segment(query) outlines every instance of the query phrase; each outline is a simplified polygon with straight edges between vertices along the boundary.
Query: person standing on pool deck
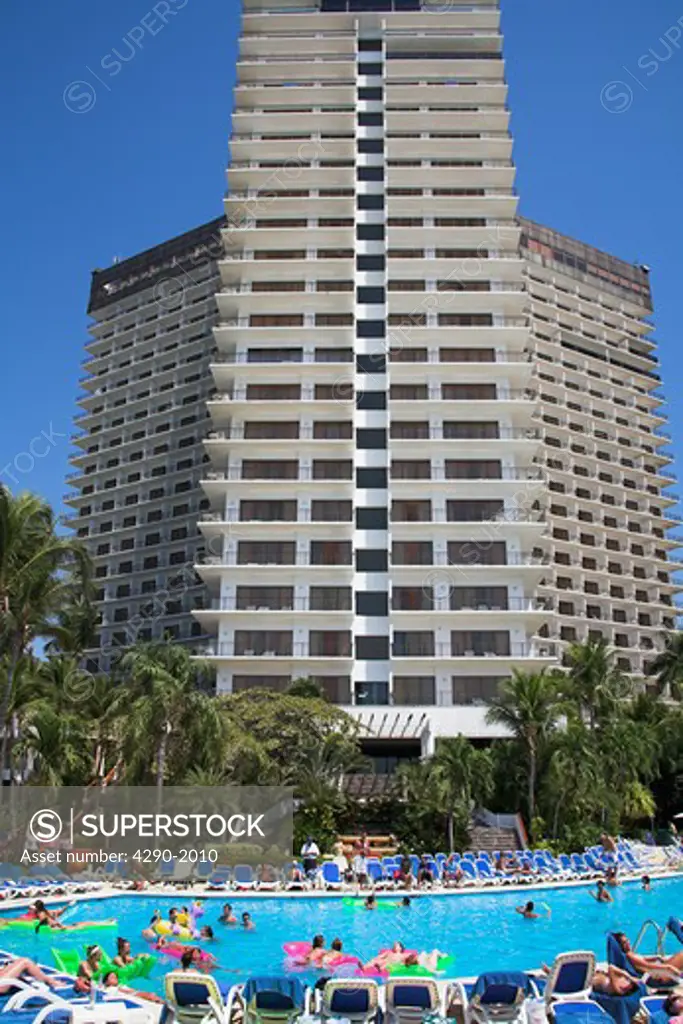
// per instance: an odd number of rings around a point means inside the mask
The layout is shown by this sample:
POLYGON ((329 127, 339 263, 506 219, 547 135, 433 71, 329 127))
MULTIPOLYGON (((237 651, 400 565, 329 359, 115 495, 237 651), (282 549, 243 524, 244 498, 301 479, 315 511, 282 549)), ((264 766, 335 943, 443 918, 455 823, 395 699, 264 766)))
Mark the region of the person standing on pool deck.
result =
POLYGON ((311 836, 308 836, 301 849, 301 855, 303 862, 303 868, 306 875, 311 876, 316 872, 320 855, 319 848, 311 836))

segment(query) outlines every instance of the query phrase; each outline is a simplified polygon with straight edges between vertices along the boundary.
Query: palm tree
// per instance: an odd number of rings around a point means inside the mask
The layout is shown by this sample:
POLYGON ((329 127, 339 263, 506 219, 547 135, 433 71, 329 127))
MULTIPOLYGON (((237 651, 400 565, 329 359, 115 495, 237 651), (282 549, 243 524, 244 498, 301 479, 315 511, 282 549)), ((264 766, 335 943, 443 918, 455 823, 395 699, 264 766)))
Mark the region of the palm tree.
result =
POLYGON ((568 670, 561 687, 571 703, 575 706, 583 720, 587 721, 590 731, 594 730, 601 720, 609 717, 616 707, 632 694, 632 686, 629 679, 614 666, 614 654, 604 638, 570 644, 565 655, 565 664, 568 670))
POLYGON ((515 669, 513 675, 501 682, 499 695, 493 699, 487 713, 487 722, 502 725, 523 745, 527 760, 527 797, 529 825, 536 816, 536 796, 538 763, 539 753, 543 743, 555 726, 559 713, 557 682, 554 676, 544 670, 536 674, 528 674, 515 669))
POLYGON ((51 622, 68 592, 73 592, 75 581, 89 579, 89 562, 84 550, 77 542, 56 536, 54 515, 48 504, 36 496, 24 493, 14 498, 5 486, 0 485, 0 655, 8 659, 4 686, 0 695, 0 728, 3 732, 0 750, 0 778, 6 765, 9 740, 8 717, 16 675, 22 659, 36 639, 50 634, 51 622))
POLYGON ((23 725, 22 734, 13 748, 13 754, 16 759, 21 759, 29 765, 29 780, 37 785, 50 786, 81 785, 88 781, 89 761, 87 742, 82 721, 74 715, 59 714, 49 707, 43 705, 36 708, 27 718, 23 725))
POLYGON ((683 699, 683 630, 662 634, 663 647, 650 664, 648 674, 655 677, 659 694, 678 700, 683 699))
POLYGON ((146 772, 152 754, 155 766, 155 782, 159 789, 163 787, 168 767, 168 757, 172 749, 188 741, 198 717, 202 727, 201 731, 206 741, 219 724, 218 710, 212 698, 196 688, 203 668, 194 662, 185 647, 166 641, 137 644, 124 655, 121 665, 123 673, 127 675, 131 689, 126 748, 128 769, 146 772))
POLYGON ((434 778, 439 790, 441 799, 446 809, 447 821, 447 837, 449 853, 454 847, 454 822, 457 810, 468 819, 474 806, 482 806, 491 795, 493 788, 493 766, 489 751, 476 749, 473 744, 461 734, 456 737, 439 740, 433 762, 434 778))

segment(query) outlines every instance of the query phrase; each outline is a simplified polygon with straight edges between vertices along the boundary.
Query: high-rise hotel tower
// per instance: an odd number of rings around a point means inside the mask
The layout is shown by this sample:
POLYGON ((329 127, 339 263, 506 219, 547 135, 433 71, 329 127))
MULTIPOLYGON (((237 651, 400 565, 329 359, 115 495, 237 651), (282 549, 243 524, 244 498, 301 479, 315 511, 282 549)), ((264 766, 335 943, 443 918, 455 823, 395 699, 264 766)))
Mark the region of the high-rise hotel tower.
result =
POLYGON ((536 670, 559 663, 566 642, 602 634, 618 651, 621 668, 639 677, 662 629, 673 626, 671 563, 669 474, 652 328, 647 268, 634 266, 518 216, 497 0, 244 0, 219 283, 204 473, 203 557, 196 568, 206 587, 197 618, 223 693, 256 686, 283 689, 297 678, 315 678, 331 700, 350 707, 377 740, 377 766, 430 747, 437 735, 492 736, 484 706, 513 667, 536 670))

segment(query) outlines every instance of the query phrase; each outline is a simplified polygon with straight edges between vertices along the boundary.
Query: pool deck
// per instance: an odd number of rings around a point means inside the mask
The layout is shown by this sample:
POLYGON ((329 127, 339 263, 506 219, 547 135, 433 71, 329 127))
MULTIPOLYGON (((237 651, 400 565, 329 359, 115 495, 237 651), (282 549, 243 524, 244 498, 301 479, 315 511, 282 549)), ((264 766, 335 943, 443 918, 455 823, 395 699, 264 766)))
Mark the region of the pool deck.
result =
MULTIPOLYGON (((384 889, 349 887, 335 890, 315 889, 298 890, 276 889, 233 889, 207 890, 204 883, 182 884, 155 883, 140 891, 118 886, 103 884, 101 889, 83 893, 41 896, 46 904, 60 904, 66 902, 80 902, 117 897, 147 898, 151 896, 172 897, 178 899, 184 897, 230 901, 244 899, 254 900, 283 899, 339 899, 349 896, 366 896, 374 893, 379 898, 385 897, 394 898, 408 896, 417 900, 425 896, 434 897, 452 898, 491 894, 498 892, 514 893, 547 892, 559 889, 589 887, 595 886, 597 879, 570 879, 546 881, 535 880, 520 884, 507 884, 445 888, 439 886, 427 889, 384 889)), ((651 868, 642 872, 648 874, 652 882, 670 879, 683 878, 683 870, 658 870, 651 868)), ((35 902, 33 898, 6 899, 0 903, 0 918, 4 909, 25 909, 35 902)), ((640 883, 642 874, 622 878, 620 886, 640 883)))

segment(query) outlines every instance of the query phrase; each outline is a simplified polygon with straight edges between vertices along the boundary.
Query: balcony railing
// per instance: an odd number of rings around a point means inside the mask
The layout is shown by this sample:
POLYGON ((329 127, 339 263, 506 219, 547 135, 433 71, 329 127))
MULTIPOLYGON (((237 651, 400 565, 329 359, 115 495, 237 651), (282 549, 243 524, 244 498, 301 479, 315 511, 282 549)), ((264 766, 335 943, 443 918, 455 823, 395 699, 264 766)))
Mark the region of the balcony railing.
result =
MULTIPOLYGON (((403 442, 420 441, 428 439, 437 440, 456 441, 460 444, 464 442, 484 442, 504 440, 539 440, 541 436, 540 431, 536 428, 517 429, 513 428, 500 428, 498 435, 494 437, 445 437, 442 427, 432 427, 425 437, 392 437, 392 444, 403 442)), ((322 442, 339 441, 348 444, 352 442, 352 438, 334 438, 314 437, 313 426, 301 424, 297 438, 249 438, 254 443, 261 441, 269 445, 272 441, 287 440, 318 440, 322 442)), ((208 440, 245 440, 245 434, 244 427, 236 425, 227 431, 211 431, 208 435, 208 440)), ((502 479, 516 479, 516 477, 503 475, 502 479)), ((510 475, 516 471, 509 470, 510 475)), ((541 474, 539 469, 539 479, 541 474)))
POLYGON ((310 597, 293 597, 290 602, 276 607, 272 605, 245 605, 243 601, 238 602, 235 597, 226 597, 218 599, 214 599, 211 603, 211 610, 257 612, 290 612, 294 611, 299 612, 307 611, 326 613, 335 612, 354 614, 350 603, 344 606, 341 602, 329 603, 324 607, 311 607, 310 597))

